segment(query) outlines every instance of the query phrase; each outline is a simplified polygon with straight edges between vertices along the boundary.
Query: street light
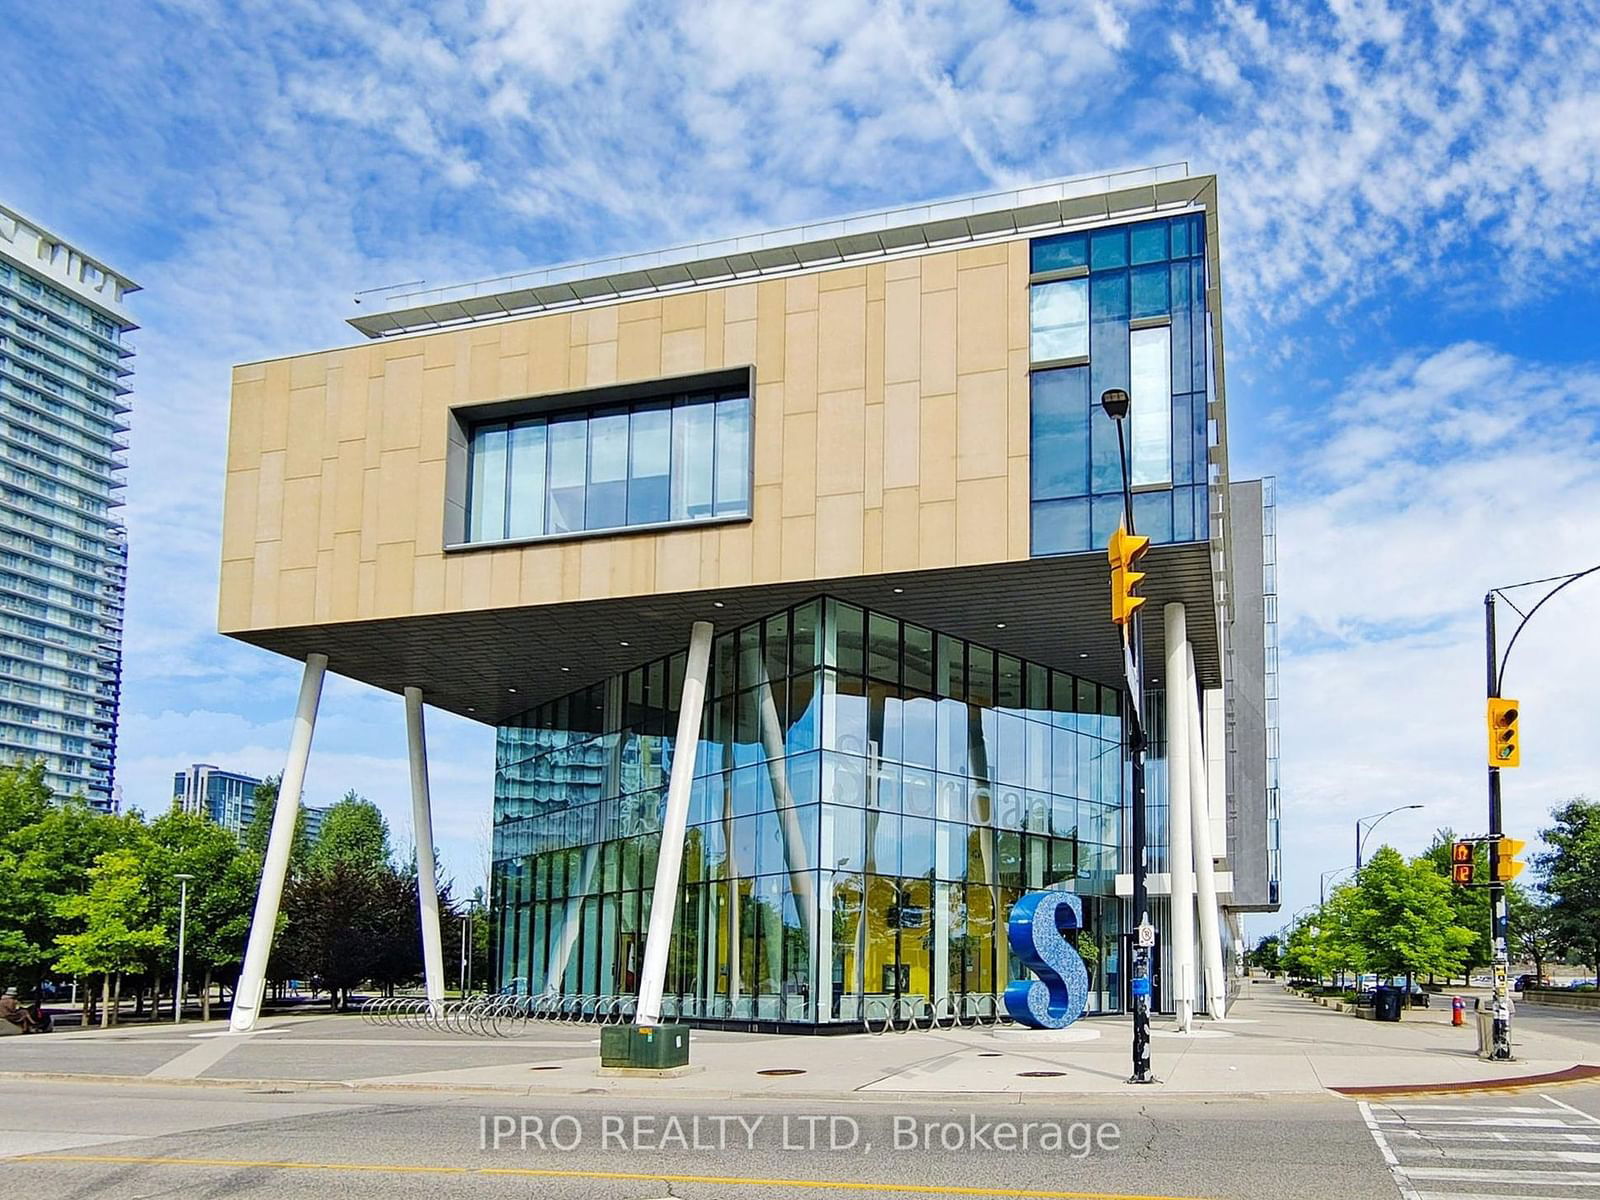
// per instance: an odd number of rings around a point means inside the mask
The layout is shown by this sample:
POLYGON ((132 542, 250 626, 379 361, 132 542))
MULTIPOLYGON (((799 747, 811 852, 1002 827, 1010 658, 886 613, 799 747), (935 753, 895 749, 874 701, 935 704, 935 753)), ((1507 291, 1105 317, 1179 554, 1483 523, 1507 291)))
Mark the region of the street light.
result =
MULTIPOLYGON (((1142 686, 1141 660, 1143 647, 1141 621, 1137 604, 1120 627, 1129 686, 1125 715, 1131 771, 1131 850, 1133 883, 1132 906, 1140 933, 1136 934, 1132 948, 1133 1070, 1129 1083, 1145 1084, 1157 1082, 1150 1071, 1150 977, 1149 948, 1140 944, 1149 923, 1147 887, 1145 789, 1145 743, 1141 719, 1142 697, 1136 693, 1142 686)), ((1102 391, 1101 407, 1117 428, 1124 508, 1124 527, 1127 535, 1135 535, 1133 503, 1124 425, 1132 403, 1128 392, 1118 387, 1102 391)))
POLYGON ((1325 906, 1327 899, 1327 885, 1329 878, 1356 869, 1349 866, 1345 866, 1322 872, 1321 878, 1320 903, 1325 906))
POLYGON ((181 887, 180 902, 180 926, 178 942, 176 980, 174 1003, 174 1024, 181 1024, 184 988, 184 967, 186 932, 187 886, 194 876, 188 873, 178 873, 172 877, 179 881, 181 887))
POLYGON ((1356 823, 1356 848, 1355 869, 1359 871, 1363 864, 1363 849, 1365 837, 1370 835, 1373 828, 1386 817, 1396 812, 1420 809, 1426 806, 1419 804, 1411 804, 1392 809, 1377 815, 1360 818, 1356 823), (1362 830, 1363 823, 1368 825, 1365 835, 1362 830))

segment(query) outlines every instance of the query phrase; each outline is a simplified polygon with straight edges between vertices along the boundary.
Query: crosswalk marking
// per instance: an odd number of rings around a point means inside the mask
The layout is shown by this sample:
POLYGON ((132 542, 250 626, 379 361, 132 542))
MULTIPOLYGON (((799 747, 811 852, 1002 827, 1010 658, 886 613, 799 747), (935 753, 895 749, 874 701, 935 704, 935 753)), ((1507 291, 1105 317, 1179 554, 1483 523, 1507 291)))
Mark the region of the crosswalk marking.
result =
POLYGON ((1364 1102, 1358 1107, 1403 1200, 1492 1200, 1600 1196, 1600 1119, 1552 1096, 1540 1094, 1538 1104, 1364 1102))
MULTIPOLYGON (((1578 1164, 1600 1164, 1600 1152, 1590 1152, 1555 1150, 1520 1150, 1465 1149, 1451 1151, 1449 1157, 1453 1159, 1472 1160, 1517 1161, 1535 1161, 1578 1164)), ((1431 1147, 1395 1145, 1397 1153, 1439 1157, 1439 1152, 1431 1147)))
POLYGON ((1461 1141, 1521 1144, 1550 1143, 1572 1145, 1600 1145, 1600 1135, 1581 1133, 1516 1132, 1464 1130, 1440 1130, 1390 1129, 1386 1131, 1392 1144, 1408 1139, 1430 1141, 1461 1141))

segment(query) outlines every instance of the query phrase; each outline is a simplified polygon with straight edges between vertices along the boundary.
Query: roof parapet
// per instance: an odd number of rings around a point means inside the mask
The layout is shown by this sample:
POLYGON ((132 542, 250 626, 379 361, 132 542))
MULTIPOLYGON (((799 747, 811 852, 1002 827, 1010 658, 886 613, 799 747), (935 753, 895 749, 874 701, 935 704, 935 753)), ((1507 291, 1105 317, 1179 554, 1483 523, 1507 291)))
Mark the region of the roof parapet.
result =
POLYGON ((1205 177, 1191 176, 1187 163, 1178 163, 1052 180, 1005 190, 981 193, 651 251, 544 267, 463 284, 425 289, 411 283, 361 292, 354 301, 364 309, 348 323, 368 337, 376 338, 747 279, 790 273, 832 265, 1102 221, 1123 215, 1180 207, 1192 201, 1205 177))

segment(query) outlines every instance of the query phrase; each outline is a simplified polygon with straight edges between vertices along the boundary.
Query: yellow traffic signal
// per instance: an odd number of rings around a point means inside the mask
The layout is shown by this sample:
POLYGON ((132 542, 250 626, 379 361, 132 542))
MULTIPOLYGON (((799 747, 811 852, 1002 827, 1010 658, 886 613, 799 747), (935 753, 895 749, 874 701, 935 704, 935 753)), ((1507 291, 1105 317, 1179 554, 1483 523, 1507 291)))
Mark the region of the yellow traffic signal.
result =
POLYGON ((1516 856, 1526 848, 1526 842, 1517 839, 1502 837, 1495 842, 1493 877, 1494 881, 1503 883, 1512 880, 1525 869, 1526 864, 1516 860, 1516 856))
POLYGON ((1134 590, 1147 573, 1135 569, 1140 558, 1148 551, 1149 537, 1129 534, 1120 526, 1112 535, 1108 549, 1108 557, 1111 567, 1111 605, 1113 622, 1119 626, 1130 623, 1139 607, 1145 603, 1145 597, 1134 594, 1134 590))
POLYGON ((1494 767, 1520 767, 1519 704, 1517 700, 1500 697, 1491 697, 1488 701, 1487 715, 1488 735, 1488 764, 1494 767))
POLYGON ((1459 885, 1471 885, 1474 877, 1474 846, 1472 842, 1458 841, 1452 844, 1452 882, 1459 885))

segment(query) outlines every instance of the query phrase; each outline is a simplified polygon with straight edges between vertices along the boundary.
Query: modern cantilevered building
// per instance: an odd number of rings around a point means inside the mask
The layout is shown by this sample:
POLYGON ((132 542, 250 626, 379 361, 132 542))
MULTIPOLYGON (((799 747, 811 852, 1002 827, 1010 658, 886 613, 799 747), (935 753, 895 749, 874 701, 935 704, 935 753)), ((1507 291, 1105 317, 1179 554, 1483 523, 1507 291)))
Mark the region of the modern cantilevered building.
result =
POLYGON ((123 301, 138 285, 20 214, 0 205, 0 760, 44 761, 48 785, 59 795, 81 795, 101 810, 115 807, 115 758, 127 552, 126 532, 118 516, 126 461, 132 347, 124 335, 135 328, 123 301))
MULTIPOLYGON (((1152 912, 1165 943, 1162 1002, 1220 1009, 1240 911, 1276 907, 1269 797, 1263 492, 1228 480, 1216 180, 1176 166, 1072 180, 418 293, 367 295, 352 323, 369 341, 235 368, 220 602, 222 631, 308 664, 283 796, 297 795, 325 668, 407 696, 417 831, 431 873, 423 703, 496 727, 492 902, 497 983, 518 993, 636 997, 643 1015, 777 1027, 857 1029, 888 1014, 985 1010, 1020 968, 1006 949, 1006 914, 1028 889, 1070 887, 1083 898, 1092 1012, 1124 1006, 1130 874, 1122 655, 1109 618, 1106 545, 1123 509, 1116 429, 1098 404, 1106 388, 1128 389, 1135 522, 1156 543, 1146 561, 1152 912), (1204 894, 1193 937, 1168 934, 1174 888, 1188 910, 1204 894)), ((253 1022, 266 938, 252 939, 236 1024, 253 1022)), ((434 921, 424 917, 430 991, 442 986, 434 921)), ((280 866, 270 854, 259 918, 271 916, 280 866)))

